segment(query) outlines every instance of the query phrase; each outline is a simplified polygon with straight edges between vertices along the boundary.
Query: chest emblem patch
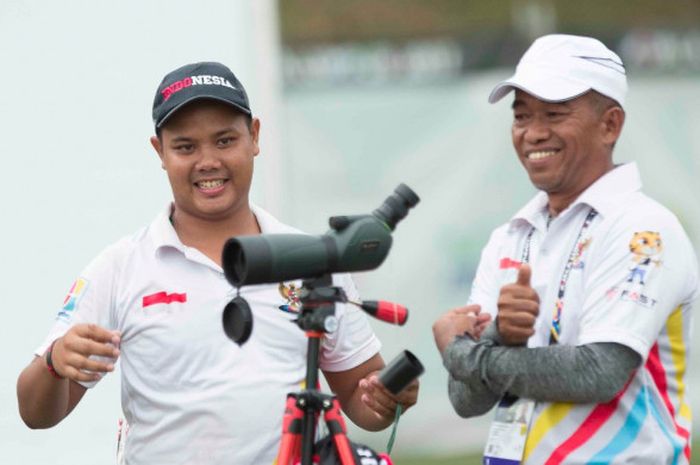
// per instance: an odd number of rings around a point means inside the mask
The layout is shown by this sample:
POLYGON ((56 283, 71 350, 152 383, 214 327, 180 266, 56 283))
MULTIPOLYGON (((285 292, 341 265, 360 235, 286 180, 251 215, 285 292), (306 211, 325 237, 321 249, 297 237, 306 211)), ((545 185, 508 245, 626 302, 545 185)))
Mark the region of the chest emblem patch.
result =
POLYGON ((515 269, 519 269, 522 264, 522 262, 514 260, 510 258, 506 257, 500 259, 499 264, 499 269, 509 269, 513 268, 515 269))
POLYGON ((185 303, 187 300, 187 293, 168 293, 163 291, 152 294, 143 297, 142 302, 142 307, 145 308, 152 305, 161 304, 170 304, 174 302, 185 303))
POLYGON ((286 303, 277 307, 281 310, 290 313, 299 313, 301 307, 301 303, 299 293, 300 289, 296 287, 294 283, 287 285, 283 283, 279 283, 278 289, 280 294, 286 301, 286 303))

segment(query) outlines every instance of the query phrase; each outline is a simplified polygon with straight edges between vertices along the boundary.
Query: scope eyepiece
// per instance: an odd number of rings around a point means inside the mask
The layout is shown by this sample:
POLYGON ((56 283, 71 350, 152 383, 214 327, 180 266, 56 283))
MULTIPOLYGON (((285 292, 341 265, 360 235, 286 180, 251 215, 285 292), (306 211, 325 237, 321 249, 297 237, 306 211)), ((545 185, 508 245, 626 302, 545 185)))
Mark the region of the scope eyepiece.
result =
POLYGON ((373 211, 373 215, 382 221, 393 231, 397 223, 406 217, 410 208, 413 208, 420 200, 417 194, 406 185, 402 183, 393 192, 383 203, 380 207, 373 211))

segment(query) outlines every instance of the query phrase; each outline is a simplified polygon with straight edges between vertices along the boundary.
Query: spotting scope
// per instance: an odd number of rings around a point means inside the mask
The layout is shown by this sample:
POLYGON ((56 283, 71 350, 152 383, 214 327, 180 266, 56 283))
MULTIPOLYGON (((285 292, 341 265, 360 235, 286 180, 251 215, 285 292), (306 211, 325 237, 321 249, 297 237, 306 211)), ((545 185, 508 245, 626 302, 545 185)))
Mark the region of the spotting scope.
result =
POLYGON ((290 234, 264 234, 233 237, 226 242, 223 249, 222 266, 227 280, 235 287, 292 280, 313 278, 325 274, 371 270, 381 265, 388 253, 392 243, 391 231, 421 199, 405 184, 400 184, 381 206, 368 215, 334 216, 329 219, 330 230, 322 235, 290 234))

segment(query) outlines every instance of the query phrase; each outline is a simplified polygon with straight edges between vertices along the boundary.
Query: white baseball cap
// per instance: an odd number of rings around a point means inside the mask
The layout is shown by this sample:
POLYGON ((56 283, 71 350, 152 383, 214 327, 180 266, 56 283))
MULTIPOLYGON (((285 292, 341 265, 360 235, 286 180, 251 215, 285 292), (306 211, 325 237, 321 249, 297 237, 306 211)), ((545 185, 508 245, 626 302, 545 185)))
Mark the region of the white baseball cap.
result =
POLYGON ((620 57, 595 38, 572 35, 554 34, 537 38, 522 57, 513 76, 497 85, 489 96, 489 103, 496 103, 512 90, 517 88, 544 101, 555 102, 570 100, 593 90, 613 99, 623 106, 627 89, 625 68, 620 57))

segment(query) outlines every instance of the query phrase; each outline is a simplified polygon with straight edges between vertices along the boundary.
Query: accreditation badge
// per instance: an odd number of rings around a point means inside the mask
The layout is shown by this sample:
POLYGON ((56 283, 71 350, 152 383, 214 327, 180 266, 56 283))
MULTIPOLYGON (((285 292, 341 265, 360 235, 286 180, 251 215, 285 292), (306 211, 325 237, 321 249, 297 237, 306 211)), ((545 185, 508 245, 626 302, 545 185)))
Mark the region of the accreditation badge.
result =
POLYGON ((491 425, 484 453, 483 465, 519 465, 522 459, 529 427, 534 411, 535 402, 530 399, 524 399, 506 395, 498 404, 494 419, 491 425))

